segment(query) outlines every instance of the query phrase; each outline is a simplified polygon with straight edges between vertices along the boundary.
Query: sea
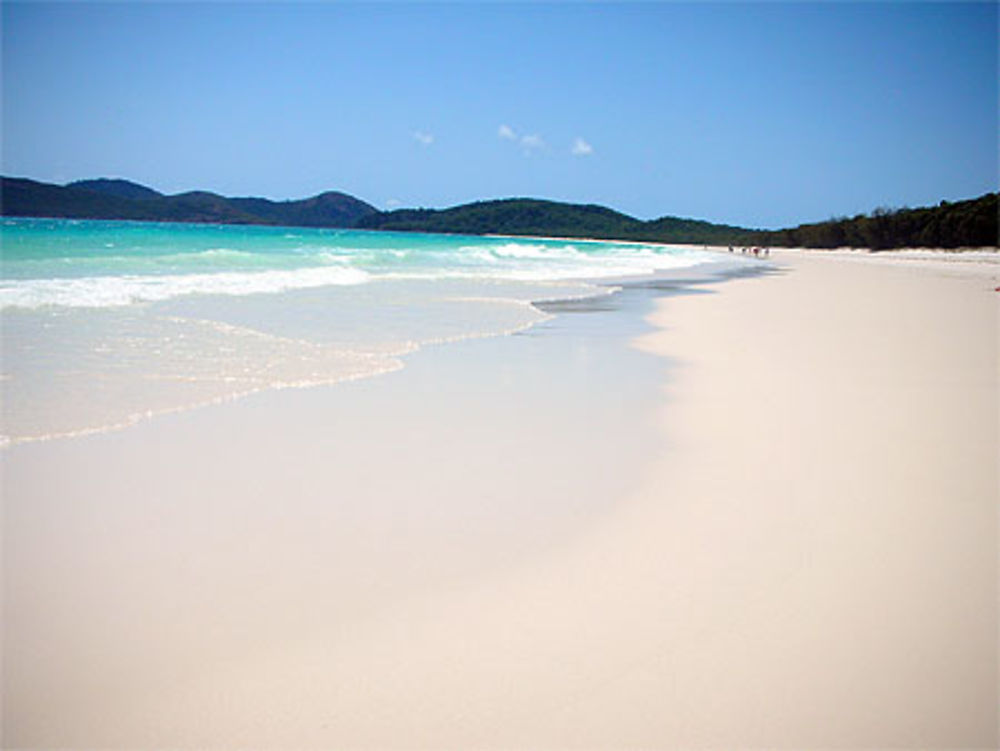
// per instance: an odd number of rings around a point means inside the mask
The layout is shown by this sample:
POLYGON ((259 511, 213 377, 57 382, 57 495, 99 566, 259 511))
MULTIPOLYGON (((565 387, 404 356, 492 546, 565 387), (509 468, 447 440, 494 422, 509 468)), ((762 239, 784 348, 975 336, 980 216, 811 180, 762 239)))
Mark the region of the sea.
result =
POLYGON ((121 429, 155 416, 235 399, 265 390, 312 387, 371 377, 404 368, 407 356, 425 347, 476 338, 499 337, 527 331, 573 303, 615 295, 627 284, 698 266, 722 270, 749 263, 744 259, 692 247, 578 240, 445 235, 302 228, 109 221, 4 218, 0 230, 0 439, 3 446, 121 429))

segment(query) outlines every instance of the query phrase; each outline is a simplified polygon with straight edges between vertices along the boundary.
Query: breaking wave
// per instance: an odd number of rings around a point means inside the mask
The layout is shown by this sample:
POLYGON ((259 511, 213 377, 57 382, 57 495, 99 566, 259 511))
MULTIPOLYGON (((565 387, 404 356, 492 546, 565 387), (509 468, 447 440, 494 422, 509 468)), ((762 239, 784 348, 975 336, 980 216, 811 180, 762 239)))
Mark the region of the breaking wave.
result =
POLYGON ((0 308, 37 308, 45 306, 86 307, 98 308, 124 306, 141 302, 157 302, 189 294, 242 295, 282 292, 315 287, 362 284, 370 278, 367 272, 354 268, 329 266, 302 269, 259 272, 232 272, 136 276, 109 276, 22 280, 0 282, 0 308))

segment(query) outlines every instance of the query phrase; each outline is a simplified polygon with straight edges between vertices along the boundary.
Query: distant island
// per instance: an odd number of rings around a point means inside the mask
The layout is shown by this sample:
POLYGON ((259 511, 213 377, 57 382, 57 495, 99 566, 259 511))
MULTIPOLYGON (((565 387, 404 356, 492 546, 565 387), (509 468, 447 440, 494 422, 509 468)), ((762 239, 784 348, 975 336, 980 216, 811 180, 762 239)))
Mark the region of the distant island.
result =
POLYGON ((204 191, 196 191, 167 195, 130 181, 118 179, 99 179, 78 181, 62 186, 25 179, 2 177, 0 181, 0 214, 8 216, 24 216, 87 219, 109 219, 168 222, 188 222, 353 228, 361 218, 378 211, 370 204, 340 192, 326 192, 304 200, 276 201, 256 197, 231 198, 204 191))
POLYGON ((167 195, 125 179, 101 179, 77 181, 63 186, 19 178, 1 177, 0 182, 0 215, 8 216, 321 227, 409 232, 551 236, 713 245, 755 245, 816 248, 861 247, 879 250, 907 247, 998 247, 998 193, 990 193, 975 199, 942 203, 933 207, 894 210, 878 209, 868 214, 777 230, 760 230, 669 216, 643 221, 600 205, 584 205, 525 198, 483 201, 442 209, 402 209, 384 212, 353 196, 333 190, 302 200, 276 201, 253 197, 226 197, 203 190, 167 195))

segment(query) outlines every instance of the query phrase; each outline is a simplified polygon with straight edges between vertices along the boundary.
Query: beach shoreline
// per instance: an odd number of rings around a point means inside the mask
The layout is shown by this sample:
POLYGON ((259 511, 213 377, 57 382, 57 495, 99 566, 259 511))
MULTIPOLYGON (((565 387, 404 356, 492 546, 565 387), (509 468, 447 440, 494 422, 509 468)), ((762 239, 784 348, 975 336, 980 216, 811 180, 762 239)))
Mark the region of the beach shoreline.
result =
POLYGON ((4 450, 4 746, 15 747, 695 748, 816 747, 990 748, 997 743, 997 274, 992 264, 935 267, 773 250, 768 273, 693 286, 681 295, 620 298, 642 303, 631 310, 558 315, 518 335, 424 349, 404 369, 380 378, 296 392, 274 392, 144 423, 121 432, 4 450))
POLYGON ((4 223, 4 280, 0 288, 4 360, 0 380, 3 446, 117 430, 154 416, 212 404, 268 389, 327 384, 395 370, 403 357, 424 345, 458 341, 466 337, 511 335, 545 318, 533 302, 607 294, 604 278, 694 265, 708 258, 716 267, 740 264, 704 254, 601 243, 586 249, 551 242, 344 231, 332 235, 307 229, 286 233, 208 225, 183 228, 115 222, 22 221, 4 223))

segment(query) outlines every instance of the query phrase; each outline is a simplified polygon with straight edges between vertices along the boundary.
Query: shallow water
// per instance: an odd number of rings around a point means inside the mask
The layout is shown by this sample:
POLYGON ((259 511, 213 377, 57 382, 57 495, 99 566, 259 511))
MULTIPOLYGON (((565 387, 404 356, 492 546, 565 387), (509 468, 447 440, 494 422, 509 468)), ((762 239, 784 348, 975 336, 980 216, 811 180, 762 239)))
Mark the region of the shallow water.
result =
POLYGON ((2 337, 2 443, 15 443, 98 432, 127 426, 152 416, 229 400, 267 389, 329 384, 389 372, 404 366, 401 358, 429 344, 502 335, 524 330, 550 317, 561 304, 607 295, 614 289, 600 282, 611 277, 645 275, 706 265, 720 267, 741 262, 693 249, 629 243, 427 235, 287 228, 32 219, 5 220, 0 230, 2 337))

